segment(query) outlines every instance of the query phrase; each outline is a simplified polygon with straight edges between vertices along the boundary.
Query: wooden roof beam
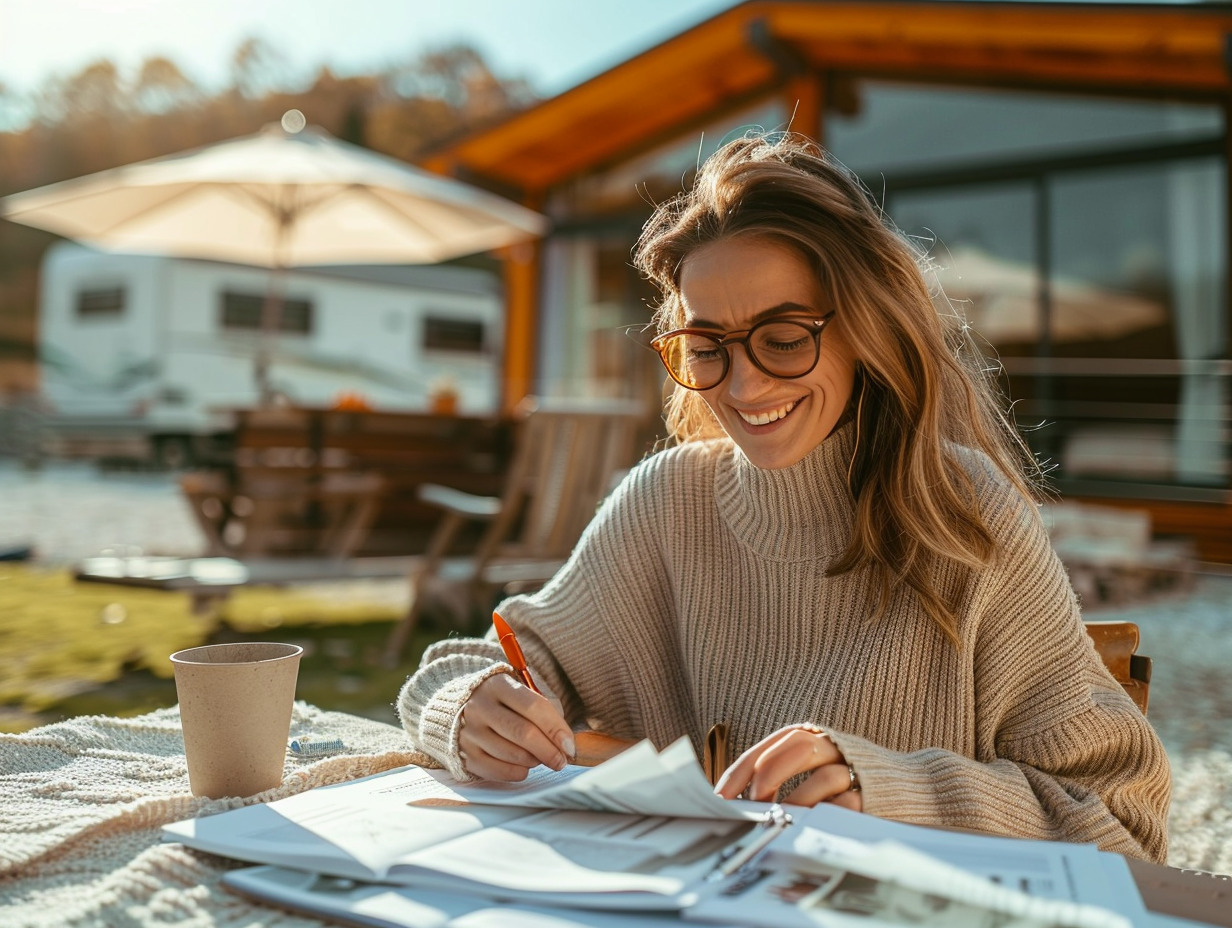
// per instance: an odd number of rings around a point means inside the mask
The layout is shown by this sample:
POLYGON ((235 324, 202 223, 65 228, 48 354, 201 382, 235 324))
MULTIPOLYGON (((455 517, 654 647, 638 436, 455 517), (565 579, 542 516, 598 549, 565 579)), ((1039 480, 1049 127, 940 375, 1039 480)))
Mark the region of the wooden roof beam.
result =
POLYGON ((797 77, 808 72, 811 68, 808 57, 792 44, 775 35, 765 17, 759 16, 750 21, 746 30, 746 35, 749 46, 771 63, 782 78, 787 79, 797 77))
POLYGON ((904 79, 913 79, 1011 82, 1020 86, 1039 86, 1043 84, 1063 84, 1069 87, 1116 89, 1126 92, 1203 94, 1218 97, 1228 92, 1227 70, 1210 62, 1156 58, 1148 60, 1111 55, 1074 54, 1053 52, 1045 54, 1026 50, 996 47, 944 46, 868 46, 849 43, 841 45, 807 46, 811 59, 824 62, 827 69, 882 73, 899 72, 904 79))
POLYGON ((1148 84, 1156 89, 1228 91, 1232 86, 1222 61, 1227 32, 1232 32, 1232 15, 1204 16, 1192 7, 1169 10, 1135 8, 1046 8, 987 3, 930 6, 923 11, 918 4, 828 4, 823 17, 802 4, 770 3, 764 15, 774 33, 804 50, 816 67, 876 68, 905 58, 941 74, 974 71, 1000 74, 1017 68, 1013 76, 1023 84, 1034 80, 1112 83, 1132 89, 1148 84))
POLYGON ((1218 8, 1027 3, 795 2, 791 0, 748 0, 572 89, 494 127, 448 146, 424 164, 438 170, 464 166, 474 175, 532 193, 647 150, 732 103, 776 88, 805 100, 825 96, 818 74, 845 72, 895 79, 1145 95, 1194 99, 1221 98, 1232 92, 1227 59, 1232 15, 1218 8))

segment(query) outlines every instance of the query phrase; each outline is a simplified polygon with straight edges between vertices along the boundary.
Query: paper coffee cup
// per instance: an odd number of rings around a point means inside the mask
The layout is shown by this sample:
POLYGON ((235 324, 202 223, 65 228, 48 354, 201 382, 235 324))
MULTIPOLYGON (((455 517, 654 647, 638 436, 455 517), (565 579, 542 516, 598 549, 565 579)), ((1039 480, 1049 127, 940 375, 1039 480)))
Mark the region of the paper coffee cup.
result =
POLYGON ((302 647, 284 643, 242 642, 189 648, 171 655, 178 698, 191 791, 194 795, 218 798, 235 796, 244 797, 278 786, 282 780, 288 736, 302 647))

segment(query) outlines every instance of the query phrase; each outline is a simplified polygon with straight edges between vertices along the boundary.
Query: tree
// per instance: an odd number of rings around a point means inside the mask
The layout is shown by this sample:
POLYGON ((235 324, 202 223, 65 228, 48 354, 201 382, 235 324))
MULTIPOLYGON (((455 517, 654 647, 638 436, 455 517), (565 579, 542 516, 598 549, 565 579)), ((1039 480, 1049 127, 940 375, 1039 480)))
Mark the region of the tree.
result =
POLYGON ((70 120, 85 117, 113 117, 123 113, 127 100, 127 94, 116 65, 109 60, 103 59, 91 63, 77 73, 64 78, 53 76, 43 83, 35 94, 36 118, 47 125, 63 124, 70 120))
POLYGON ((400 98, 440 101, 465 122, 475 122, 528 105, 535 98, 525 81, 497 78, 474 47, 463 42, 430 50, 405 64, 392 68, 389 73, 392 89, 400 98))
POLYGON ((382 75, 384 92, 369 112, 368 138, 373 148, 406 160, 413 160, 428 149, 457 134, 529 105, 536 98, 525 81, 504 79, 495 76, 478 51, 471 46, 460 43, 430 50, 415 58, 387 69, 382 75))
POLYGON ((231 72, 233 89, 243 97, 255 100, 272 93, 288 89, 293 83, 293 69, 283 53, 261 37, 250 37, 242 42, 232 57, 231 72))
POLYGON ((132 91, 133 105, 142 113, 159 114, 199 106, 204 98, 200 89, 180 69, 176 64, 164 57, 151 57, 143 63, 132 91))

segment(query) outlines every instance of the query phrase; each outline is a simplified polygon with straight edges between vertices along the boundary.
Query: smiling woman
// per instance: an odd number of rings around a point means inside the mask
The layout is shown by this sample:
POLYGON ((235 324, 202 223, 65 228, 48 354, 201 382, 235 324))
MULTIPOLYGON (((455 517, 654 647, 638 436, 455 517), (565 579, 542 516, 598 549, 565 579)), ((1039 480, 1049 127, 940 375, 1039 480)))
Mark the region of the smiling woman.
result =
MULTIPOLYGON (((695 348, 686 352, 691 377, 676 382, 702 395, 714 418, 755 466, 774 469, 797 463, 832 431, 849 404, 856 372, 849 344, 815 275, 802 255, 772 239, 755 236, 721 238, 694 251, 682 264, 680 272, 680 306, 688 327, 717 330, 734 329, 748 332, 741 352, 733 351, 731 334, 723 336, 719 349, 726 360, 717 376, 697 381, 698 359, 695 348)), ((715 366, 713 361, 700 365, 704 369, 715 366)))
MULTIPOLYGON (((780 469, 799 462, 845 418, 855 419, 856 440, 846 478, 856 501, 855 528, 838 572, 863 564, 874 566, 883 604, 890 597, 892 580, 907 584, 920 598, 922 607, 949 635, 955 632, 954 606, 935 581, 935 555, 975 569, 989 562, 995 545, 975 503, 969 477, 944 444, 979 450, 1024 497, 1029 497, 1034 461, 1005 414, 983 371, 987 368, 959 316, 938 314, 920 268, 925 261, 892 226, 854 175, 804 142, 748 139, 730 143, 711 158, 690 194, 663 206, 648 223, 638 250, 639 264, 664 295, 656 319, 660 329, 749 325, 760 320, 834 313, 818 357, 792 379, 772 375, 759 365, 735 365, 713 384, 674 379, 680 387, 668 403, 668 427, 679 441, 729 435, 755 466, 780 469)), ((673 360, 659 351, 671 373, 673 360)))
POLYGON ((706 161, 692 189, 660 207, 642 232, 636 263, 662 293, 653 345, 676 386, 665 415, 676 446, 644 460, 610 496, 565 566, 541 592, 502 603, 543 696, 514 680, 495 640, 453 639, 431 646, 398 700, 403 723, 415 743, 458 775, 518 780, 539 763, 559 768, 574 751, 573 729, 588 725, 624 738, 648 738, 661 747, 686 734, 700 752, 712 727, 724 725, 737 756, 715 785, 720 795, 812 805, 823 801, 912 823, 1086 842, 1134 856, 1163 859, 1170 785, 1167 760, 1155 732, 1097 657, 1031 495, 1032 460, 1016 436, 959 319, 935 309, 918 256, 855 177, 804 138, 777 135, 731 141, 706 161))

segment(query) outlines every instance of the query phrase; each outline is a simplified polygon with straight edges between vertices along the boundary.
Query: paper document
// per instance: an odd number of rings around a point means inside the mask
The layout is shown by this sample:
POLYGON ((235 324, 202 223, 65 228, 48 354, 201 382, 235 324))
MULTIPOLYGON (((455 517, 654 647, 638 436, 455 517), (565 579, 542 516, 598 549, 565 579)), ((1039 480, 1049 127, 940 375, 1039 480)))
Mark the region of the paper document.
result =
POLYGON ((581 909, 559 909, 495 902, 478 897, 366 883, 269 866, 230 871, 221 880, 228 890, 285 908, 343 922, 380 928, 682 928, 676 916, 642 911, 632 920, 628 914, 581 909))
POLYGON ((1146 918, 1146 908, 1124 857, 1102 853, 1094 845, 1023 839, 933 829, 886 820, 823 803, 814 808, 796 813, 799 823, 832 835, 854 838, 865 842, 894 841, 1000 885, 1036 896, 1102 907, 1121 914, 1137 925, 1146 918))
POLYGON ((763 803, 730 804, 712 794, 686 741, 661 755, 646 743, 637 769, 574 768, 558 773, 536 771, 532 783, 460 785, 437 773, 412 766, 366 779, 313 790, 286 799, 165 826, 163 836, 206 851, 256 863, 270 863, 342 877, 492 894, 559 905, 577 904, 626 909, 676 909, 690 901, 686 892, 712 869, 719 853, 739 839, 769 807, 763 803), (694 818, 653 814, 664 807, 707 816, 694 818))
POLYGON ((490 783, 454 785, 446 773, 432 772, 449 793, 441 797, 486 804, 631 813, 690 818, 707 818, 740 821, 760 821, 765 815, 768 804, 726 800, 718 797, 705 777, 687 738, 681 738, 659 753, 649 741, 642 741, 594 768, 570 768, 559 774, 544 768, 536 768, 525 783, 490 783))
POLYGON ((678 913, 687 920, 717 924, 867 928, 902 923, 958 928, 1125 928, 1143 921, 1144 910, 1128 868, 1089 846, 980 836, 900 824, 824 804, 814 809, 725 800, 715 796, 686 740, 659 752, 645 741, 595 768, 535 769, 525 783, 456 783, 443 773, 412 767, 164 827, 166 837, 216 854, 322 874, 308 882, 264 868, 231 876, 257 895, 299 894, 301 904, 336 913, 355 910, 381 899, 382 925, 451 923, 410 917, 408 895, 353 882, 381 882, 433 891, 468 894, 538 906, 678 913))
POLYGON ((752 871, 716 895, 701 899, 683 913, 685 919, 724 923, 732 921, 753 926, 821 926, 825 928, 866 928, 884 925, 931 926, 935 928, 1133 928, 1130 920, 1109 910, 1059 899, 1031 896, 944 863, 901 844, 885 841, 871 844, 831 835, 806 826, 782 838, 752 871))

